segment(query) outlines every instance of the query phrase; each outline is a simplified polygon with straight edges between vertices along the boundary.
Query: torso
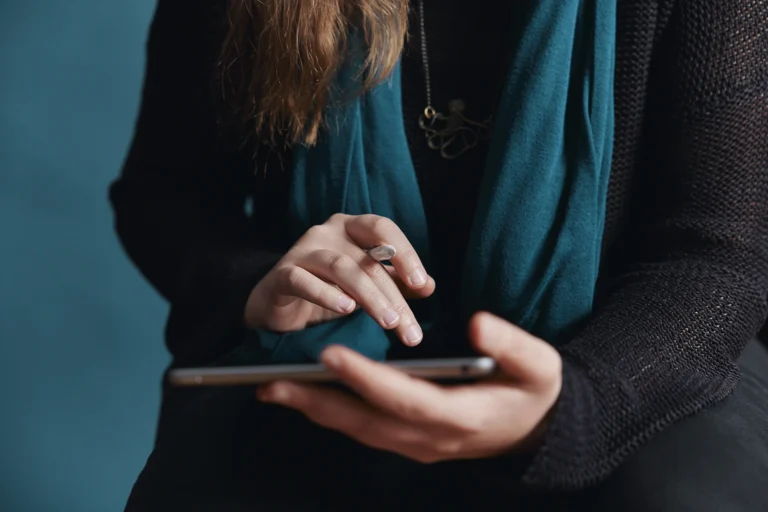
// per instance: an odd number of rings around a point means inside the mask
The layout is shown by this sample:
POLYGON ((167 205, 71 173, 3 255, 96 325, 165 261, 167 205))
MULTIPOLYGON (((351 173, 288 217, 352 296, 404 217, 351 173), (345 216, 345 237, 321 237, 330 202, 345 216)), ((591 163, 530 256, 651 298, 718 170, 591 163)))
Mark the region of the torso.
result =
MULTIPOLYGON (((436 278, 442 311, 456 311, 461 273, 488 147, 486 140, 457 159, 446 159, 427 146, 425 135, 417 121, 427 104, 417 4, 413 2, 410 19, 410 35, 402 61, 403 110, 408 141, 421 189, 429 227, 432 253, 441 255, 433 260, 428 271, 436 278)), ((504 78, 508 32, 515 18, 514 10, 524 8, 524 3, 510 3, 503 14, 496 9, 467 9, 463 0, 425 0, 425 24, 434 108, 445 111, 450 99, 461 98, 467 104, 467 117, 483 121, 493 112, 501 83, 504 78)), ((646 30, 632 32, 621 26, 622 15, 619 15, 620 28, 616 83, 616 135, 604 241, 604 252, 609 255, 623 225, 635 168, 643 118, 641 114, 646 98, 643 87, 649 63, 637 60, 638 51, 650 46, 654 34, 646 30), (626 82, 636 82, 630 87, 626 82)), ((276 249, 285 250, 294 242, 284 238, 285 213, 290 177, 290 155, 261 152, 255 173, 250 149, 239 152, 243 171, 251 173, 256 217, 268 214, 272 223, 255 222, 254 226, 262 240, 265 235, 272 238, 276 249)), ((463 338, 463 328, 457 323, 451 326, 451 319, 461 320, 459 315, 445 314, 443 324, 433 335, 434 339, 422 346, 453 353, 467 349, 461 343, 446 347, 446 333, 463 338)), ((409 350, 410 357, 425 357, 417 351, 409 350)), ((632 3, 626 3, 625 10, 638 10, 632 3)), ((642 56, 650 61, 650 52, 642 56)), ((405 355, 394 353, 393 358, 405 355)))

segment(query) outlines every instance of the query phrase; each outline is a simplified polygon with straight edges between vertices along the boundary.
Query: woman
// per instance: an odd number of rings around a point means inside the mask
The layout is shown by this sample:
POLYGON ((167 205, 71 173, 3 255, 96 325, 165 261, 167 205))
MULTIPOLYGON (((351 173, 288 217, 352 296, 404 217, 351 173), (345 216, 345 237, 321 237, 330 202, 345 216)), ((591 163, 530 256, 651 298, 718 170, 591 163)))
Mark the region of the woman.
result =
POLYGON ((755 352, 747 369, 737 361, 768 312, 768 7, 746 0, 705 3, 688 0, 639 1, 515 2, 481 8, 461 0, 376 0, 183 2, 159 1, 149 40, 147 74, 136 135, 122 175, 111 190, 119 234, 130 257, 172 306, 165 335, 176 366, 251 361, 273 362, 321 359, 355 391, 280 383, 260 389, 165 390, 156 445, 129 501, 128 510, 306 510, 466 508, 508 503, 520 510, 761 510, 768 504, 760 484, 768 484, 768 408, 765 353, 755 352), (479 353, 497 358, 503 379, 449 388, 404 377, 381 366, 375 359, 445 357, 479 353), (379 264, 365 251, 384 243, 397 249, 389 266, 379 264))

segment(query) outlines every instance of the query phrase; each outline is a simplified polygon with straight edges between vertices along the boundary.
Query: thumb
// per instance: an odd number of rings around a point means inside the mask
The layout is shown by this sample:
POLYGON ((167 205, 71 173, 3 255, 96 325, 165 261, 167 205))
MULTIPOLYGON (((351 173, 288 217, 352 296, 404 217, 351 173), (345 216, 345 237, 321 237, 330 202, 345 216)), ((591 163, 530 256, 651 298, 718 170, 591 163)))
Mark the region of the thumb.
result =
POLYGON ((558 378, 562 370, 562 363, 559 353, 551 345, 504 320, 489 313, 477 313, 471 318, 469 326, 469 337, 476 349, 481 353, 494 359, 505 374, 510 377, 532 385, 547 384, 558 378))

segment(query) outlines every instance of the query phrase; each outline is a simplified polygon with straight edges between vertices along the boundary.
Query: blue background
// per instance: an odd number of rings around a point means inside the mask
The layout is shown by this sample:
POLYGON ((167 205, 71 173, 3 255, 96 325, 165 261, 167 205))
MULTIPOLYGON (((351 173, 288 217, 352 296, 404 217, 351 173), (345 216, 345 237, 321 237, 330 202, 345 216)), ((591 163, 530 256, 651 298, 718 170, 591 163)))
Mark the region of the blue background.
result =
POLYGON ((159 401, 160 374, 168 359, 160 339, 167 307, 126 259, 113 232, 106 187, 117 175, 129 143, 137 111, 144 61, 144 44, 155 1, 106 2, 95 0, 3 0, 0 4, 0 412, 0 511, 108 512, 121 510, 132 484, 150 451, 159 401))

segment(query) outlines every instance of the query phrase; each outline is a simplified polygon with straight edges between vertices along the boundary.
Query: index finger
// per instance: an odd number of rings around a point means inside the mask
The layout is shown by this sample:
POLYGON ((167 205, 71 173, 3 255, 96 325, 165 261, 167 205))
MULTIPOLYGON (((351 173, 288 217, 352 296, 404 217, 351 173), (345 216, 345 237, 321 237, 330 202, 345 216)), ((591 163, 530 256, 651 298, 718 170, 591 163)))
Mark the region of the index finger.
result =
POLYGON ((370 403, 402 419, 416 423, 439 424, 449 422, 453 415, 452 396, 443 389, 429 382, 414 378, 392 367, 375 362, 347 348, 340 346, 332 346, 325 349, 321 357, 323 364, 334 372, 354 391, 370 403))
POLYGON ((366 250, 376 247, 388 245, 394 247, 395 253, 390 262, 406 285, 414 289, 420 289, 428 284, 428 276, 418 255, 410 242, 400 228, 390 219, 375 215, 361 215, 347 218, 345 224, 346 232, 355 244, 366 250))

